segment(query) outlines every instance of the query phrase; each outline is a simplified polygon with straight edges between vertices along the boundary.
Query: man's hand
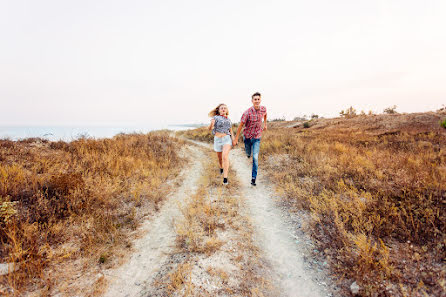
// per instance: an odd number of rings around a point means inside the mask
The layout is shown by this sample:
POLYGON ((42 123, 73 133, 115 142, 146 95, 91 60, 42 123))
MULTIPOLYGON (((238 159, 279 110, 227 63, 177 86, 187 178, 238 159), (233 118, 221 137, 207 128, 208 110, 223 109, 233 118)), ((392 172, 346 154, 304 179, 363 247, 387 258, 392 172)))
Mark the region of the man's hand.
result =
POLYGON ((238 139, 234 139, 233 142, 232 140, 233 146, 237 146, 238 143, 238 139))
POLYGON ((265 121, 263 130, 267 130, 267 123, 265 121))

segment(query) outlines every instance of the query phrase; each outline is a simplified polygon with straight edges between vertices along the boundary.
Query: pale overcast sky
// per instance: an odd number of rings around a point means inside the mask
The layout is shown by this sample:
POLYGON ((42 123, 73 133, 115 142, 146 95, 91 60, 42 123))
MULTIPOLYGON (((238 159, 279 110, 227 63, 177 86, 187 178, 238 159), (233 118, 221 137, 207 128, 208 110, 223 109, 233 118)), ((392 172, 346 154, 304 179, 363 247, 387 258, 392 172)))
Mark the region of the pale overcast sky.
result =
POLYGON ((289 118, 314 113, 324 116, 335 116, 350 105, 359 110, 381 112, 386 106, 397 105, 400 112, 436 110, 446 103, 446 1, 412 0, 377 0, 247 1, 237 0, 217 1, 205 0, 172 1, 168 0, 146 1, 65 1, 61 0, 45 1, 0 0, 0 125, 92 125, 103 124, 118 125, 208 122, 207 113, 220 102, 227 103, 233 121, 238 121, 242 112, 251 105, 250 95, 257 90, 263 94, 263 103, 268 109, 270 118, 285 116, 289 118))

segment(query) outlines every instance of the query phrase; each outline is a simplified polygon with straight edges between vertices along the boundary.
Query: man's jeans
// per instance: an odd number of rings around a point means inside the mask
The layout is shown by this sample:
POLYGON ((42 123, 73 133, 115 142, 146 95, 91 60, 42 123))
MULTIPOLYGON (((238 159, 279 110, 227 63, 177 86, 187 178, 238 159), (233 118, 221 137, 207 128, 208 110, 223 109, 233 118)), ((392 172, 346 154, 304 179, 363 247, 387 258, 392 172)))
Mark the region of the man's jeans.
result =
POLYGON ((246 138, 242 137, 244 138, 245 150, 247 156, 250 156, 252 152, 253 161, 252 172, 252 178, 255 179, 257 175, 258 167, 258 159, 260 147, 260 138, 257 139, 253 138, 246 138))

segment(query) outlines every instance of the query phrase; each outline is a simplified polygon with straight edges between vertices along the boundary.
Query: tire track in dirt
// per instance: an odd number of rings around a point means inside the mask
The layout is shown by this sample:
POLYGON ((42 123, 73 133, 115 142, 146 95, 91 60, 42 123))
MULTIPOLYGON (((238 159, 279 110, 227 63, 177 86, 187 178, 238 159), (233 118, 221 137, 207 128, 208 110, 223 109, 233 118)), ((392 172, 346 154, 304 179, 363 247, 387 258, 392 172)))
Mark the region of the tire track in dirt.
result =
POLYGON ((186 196, 194 194, 197 189, 197 185, 203 169, 201 149, 195 146, 189 146, 185 152, 189 154, 190 160, 187 169, 182 172, 184 179, 182 184, 175 193, 170 196, 165 202, 158 213, 152 218, 143 223, 140 230, 145 234, 134 242, 134 251, 129 260, 123 265, 116 269, 103 272, 109 283, 108 289, 104 296, 116 297, 119 296, 139 296, 144 287, 152 282, 156 273, 166 260, 174 245, 176 236, 172 223, 172 219, 179 216, 180 212, 178 208, 178 203, 184 200, 186 196))
MULTIPOLYGON (((295 236, 291 226, 283 219, 286 215, 275 204, 274 197, 277 196, 265 180, 260 176, 256 187, 250 186, 252 163, 252 159, 248 159, 241 150, 235 150, 231 152, 231 168, 236 171, 237 176, 241 186, 242 195, 246 198, 246 202, 248 206, 247 212, 251 219, 256 232, 255 237, 267 260, 272 266, 274 270, 271 276, 277 286, 281 288, 281 296, 292 296, 296 297, 305 296, 331 296, 327 288, 316 280, 316 278, 321 278, 320 272, 317 273, 306 267, 304 259, 305 254, 304 247, 300 246, 304 240, 295 236)), ((326 283, 328 283, 328 277, 321 276, 326 279, 326 283)))

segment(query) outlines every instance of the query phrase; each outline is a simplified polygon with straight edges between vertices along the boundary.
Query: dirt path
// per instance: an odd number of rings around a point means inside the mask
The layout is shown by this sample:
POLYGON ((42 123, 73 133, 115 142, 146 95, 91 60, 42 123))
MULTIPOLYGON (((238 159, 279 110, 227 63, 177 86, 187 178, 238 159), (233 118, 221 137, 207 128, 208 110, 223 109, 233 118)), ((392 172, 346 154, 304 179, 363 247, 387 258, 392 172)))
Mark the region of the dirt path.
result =
POLYGON ((261 170, 260 172, 256 188, 250 185, 252 163, 252 159, 248 159, 242 151, 238 149, 231 151, 231 167, 236 173, 238 179, 241 185, 241 190, 246 200, 248 206, 247 213, 251 216, 256 233, 255 236, 260 247, 264 252, 267 261, 269 261, 274 269, 272 278, 276 280, 277 284, 281 289, 281 296, 326 296, 330 295, 326 286, 328 279, 319 272, 311 271, 304 261, 306 247, 304 245, 305 240, 296 236, 292 226, 284 219, 288 216, 276 205, 274 199, 277 195, 265 179, 261 175, 261 170))
POLYGON ((217 210, 216 221, 225 227, 218 231, 210 238, 218 242, 220 247, 215 252, 193 253, 175 247, 176 234, 172 222, 184 216, 184 202, 196 193, 200 184, 200 177, 205 176, 204 169, 210 163, 202 158, 211 150, 208 144, 193 142, 201 147, 189 146, 191 161, 185 173, 184 183, 166 202, 155 218, 143 225, 146 234, 135 242, 135 251, 127 263, 115 270, 106 273, 110 286, 105 296, 164 296, 166 292, 166 281, 182 269, 187 269, 187 277, 180 282, 186 283, 172 296, 181 296, 185 294, 193 296, 209 295, 218 296, 232 296, 232 292, 239 296, 245 296, 247 292, 254 296, 331 296, 327 287, 328 277, 310 267, 305 260, 305 256, 311 260, 305 243, 306 239, 299 237, 295 226, 288 221, 286 212, 281 209, 274 200, 276 196, 272 187, 260 174, 257 187, 251 187, 250 182, 252 161, 246 157, 239 148, 230 152, 231 168, 230 178, 233 182, 230 188, 231 195, 222 195, 222 186, 216 183, 211 186, 205 200, 217 210), (263 280, 272 284, 273 291, 264 289, 263 280), (233 196, 232 202, 221 198, 233 196), (223 216, 224 211, 232 214, 223 216), (276 293, 265 294, 267 291, 276 293))
POLYGON ((200 148, 191 145, 188 149, 191 161, 183 173, 184 177, 184 181, 178 190, 170 197, 166 200, 161 209, 155 217, 149 220, 141 226, 141 231, 145 234, 134 243, 134 251, 130 259, 123 265, 117 269, 108 271, 104 273, 110 285, 105 295, 110 297, 125 296, 139 296, 145 285, 151 283, 153 277, 166 260, 173 246, 176 235, 173 228, 172 219, 181 215, 177 205, 187 196, 194 194, 203 168, 200 148))

